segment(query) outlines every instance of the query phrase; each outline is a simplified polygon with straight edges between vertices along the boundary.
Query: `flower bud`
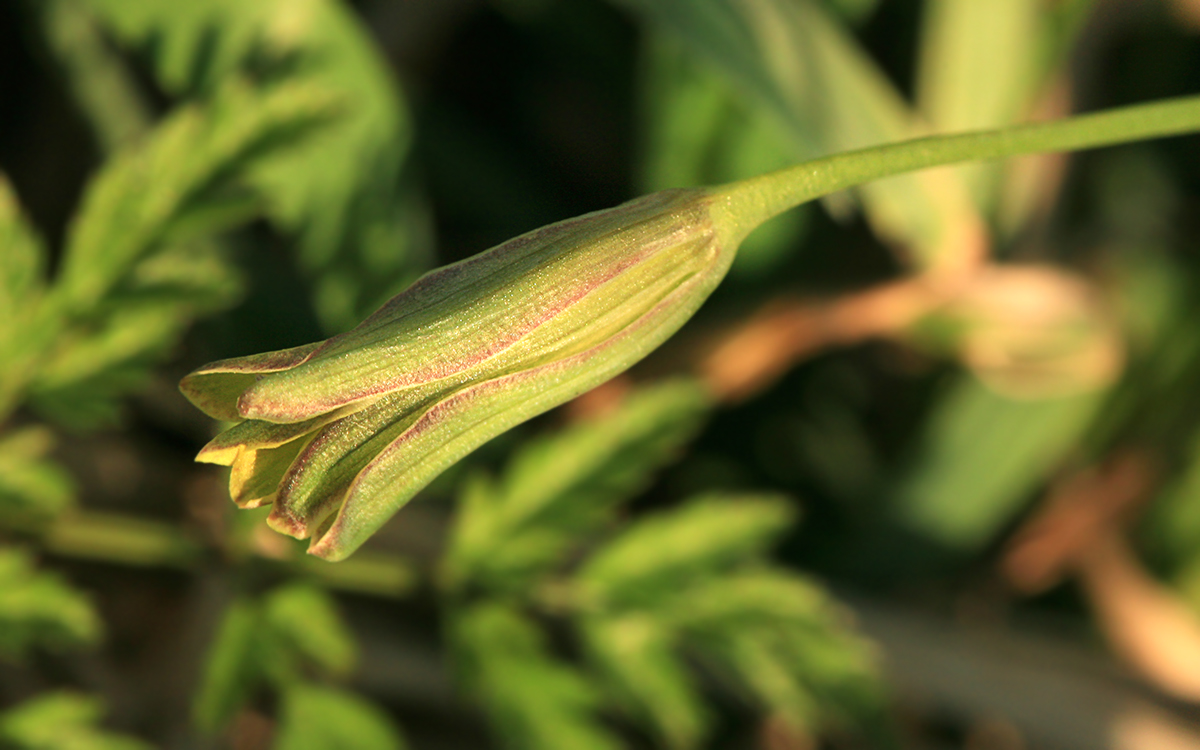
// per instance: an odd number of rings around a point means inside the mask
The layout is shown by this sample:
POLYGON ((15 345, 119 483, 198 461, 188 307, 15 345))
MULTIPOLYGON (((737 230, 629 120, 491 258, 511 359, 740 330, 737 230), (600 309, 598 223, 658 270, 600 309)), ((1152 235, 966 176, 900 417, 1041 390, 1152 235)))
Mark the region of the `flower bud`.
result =
POLYGON ((312 540, 308 552, 332 561, 346 558, 433 477, 497 434, 573 398, 630 367, 679 329, 725 276, 742 230, 724 220, 720 201, 704 190, 675 190, 650 195, 622 205, 537 229, 471 258, 428 273, 351 331, 308 346, 212 363, 189 374, 180 389, 198 408, 219 419, 240 422, 212 440, 196 460, 231 466, 230 493, 241 507, 274 506, 268 521, 277 531, 312 540))

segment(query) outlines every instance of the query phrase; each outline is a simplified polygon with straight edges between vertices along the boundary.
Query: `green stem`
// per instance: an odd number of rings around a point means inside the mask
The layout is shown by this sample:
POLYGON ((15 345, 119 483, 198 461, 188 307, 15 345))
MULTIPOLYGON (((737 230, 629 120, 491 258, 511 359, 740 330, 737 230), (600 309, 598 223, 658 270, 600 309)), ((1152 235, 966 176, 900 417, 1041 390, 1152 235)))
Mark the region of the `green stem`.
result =
POLYGON ((763 222, 786 210, 812 200, 860 184, 921 169, 971 161, 984 161, 1037 153, 1078 150, 1150 138, 1182 134, 1200 130, 1200 96, 1190 96, 1048 122, 1020 125, 995 130, 926 137, 823 157, 763 175, 713 188, 715 212, 721 212, 717 225, 727 227, 725 239, 736 244, 763 222))

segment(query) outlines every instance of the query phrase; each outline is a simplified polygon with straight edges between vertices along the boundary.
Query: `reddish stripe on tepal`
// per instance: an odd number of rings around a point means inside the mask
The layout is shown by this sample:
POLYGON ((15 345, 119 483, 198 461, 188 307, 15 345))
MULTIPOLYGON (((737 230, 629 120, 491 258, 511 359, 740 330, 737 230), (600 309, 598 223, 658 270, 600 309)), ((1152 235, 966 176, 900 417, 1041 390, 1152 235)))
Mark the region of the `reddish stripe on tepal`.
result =
MULTIPOLYGON (((246 418, 283 422, 300 420, 366 398, 375 397, 407 387, 447 378, 476 366, 502 353, 527 337, 590 294, 626 273, 657 253, 677 245, 694 230, 681 222, 673 231, 641 246, 640 250, 610 264, 598 264, 590 268, 591 274, 574 278, 575 284, 554 291, 550 304, 525 309, 525 313, 483 347, 468 339, 456 341, 441 341, 431 355, 427 365, 415 371, 397 372, 391 376, 374 379, 356 388, 341 391, 314 394, 299 404, 279 383, 265 382, 246 391, 238 401, 239 412, 246 418), (455 345, 470 342, 469 351, 459 351, 455 345), (456 355, 446 359, 437 358, 446 352, 456 355)), ((409 342, 407 346, 427 346, 425 342, 409 342)), ((321 350, 312 356, 313 361, 320 361, 321 350)))

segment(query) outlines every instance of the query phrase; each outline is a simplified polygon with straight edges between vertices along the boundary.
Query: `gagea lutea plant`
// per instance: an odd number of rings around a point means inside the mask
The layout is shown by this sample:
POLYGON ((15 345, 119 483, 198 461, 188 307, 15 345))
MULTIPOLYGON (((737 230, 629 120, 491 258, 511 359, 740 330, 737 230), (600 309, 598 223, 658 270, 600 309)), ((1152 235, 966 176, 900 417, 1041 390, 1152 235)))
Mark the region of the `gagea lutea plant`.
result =
POLYGON ((436 475, 495 435, 575 397, 630 367, 664 342, 688 320, 725 276, 741 242, 760 224, 796 205, 866 182, 934 166, 1044 152, 1080 149, 1200 130, 1200 97, 1189 97, 1057 121, 982 132, 924 138, 825 157, 751 179, 708 188, 665 191, 529 232, 469 259, 428 273, 349 332, 307 346, 211 363, 186 376, 180 388, 195 405, 214 418, 238 422, 203 448, 197 460, 231 466, 230 492, 240 507, 272 506, 269 522, 277 531, 312 540, 308 552, 328 560, 344 560, 436 475))

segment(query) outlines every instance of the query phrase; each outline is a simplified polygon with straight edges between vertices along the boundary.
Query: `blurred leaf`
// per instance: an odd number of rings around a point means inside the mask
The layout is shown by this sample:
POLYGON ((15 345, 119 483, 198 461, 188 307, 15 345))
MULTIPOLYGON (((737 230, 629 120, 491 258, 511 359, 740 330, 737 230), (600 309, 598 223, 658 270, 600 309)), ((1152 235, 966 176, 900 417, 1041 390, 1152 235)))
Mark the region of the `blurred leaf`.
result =
POLYGON ((846 722, 868 732, 880 721, 883 704, 883 690, 871 646, 850 630, 848 620, 819 588, 794 574, 766 569, 743 571, 699 582, 666 599, 657 607, 661 617, 679 631, 684 644, 703 660, 713 664, 756 697, 766 707, 783 715, 798 728, 811 728, 827 721, 846 722))
POLYGON ((59 692, 33 698, 0 714, 0 745, 17 750, 149 750, 152 746, 140 740, 104 731, 96 726, 103 713, 100 702, 94 698, 66 692, 59 692))
POLYGON ((577 574, 576 583, 604 606, 631 601, 652 602, 692 581, 709 577, 732 565, 761 556, 772 541, 783 533, 795 521, 795 513, 786 498, 741 495, 706 497, 690 501, 680 508, 643 517, 592 556, 577 574))
MULTIPOLYGON (((651 192, 669 188, 720 184, 779 169, 795 162, 798 154, 773 114, 764 106, 736 91, 725 76, 706 62, 688 53, 671 34, 651 33, 646 35, 642 81, 643 116, 642 192, 651 192)), ((775 266, 798 247, 808 226, 809 206, 802 206, 781 216, 752 233, 739 248, 731 273, 763 274, 775 266)))
POLYGON ((346 675, 353 669, 357 660, 357 646, 353 635, 343 622, 334 600, 328 593, 312 586, 296 584, 274 590, 264 601, 264 613, 266 622, 275 637, 285 639, 293 650, 332 675, 346 675))
POLYGON ((693 684, 693 678, 683 667, 676 655, 673 635, 652 617, 639 614, 587 618, 581 628, 582 635, 592 660, 619 696, 625 709, 633 715, 649 719, 668 747, 679 748, 697 747, 707 731, 709 721, 707 712, 693 684))
POLYGON ((0 370, 0 420, 15 406, 25 381, 32 375, 34 359, 42 344, 36 326, 30 331, 44 288, 46 253, 41 241, 23 216, 17 195, 4 175, 0 173, 0 361, 5 365, 0 370))
POLYGON ((149 128, 152 119, 150 107, 140 94, 131 73, 104 37, 85 5, 78 0, 43 0, 31 6, 39 15, 45 40, 64 73, 74 99, 91 126, 98 142, 104 152, 110 154, 142 137, 149 128))
POLYGON ((39 427, 25 427, 0 436, 0 517, 5 525, 36 523, 52 519, 72 504, 74 499, 74 485, 66 471, 56 463, 45 458, 55 443, 50 430, 39 427))
POLYGON ((852 24, 860 24, 869 18, 880 4, 880 0, 822 0, 823 4, 852 24))
POLYGON ((962 376, 939 398, 915 443, 915 453, 910 467, 894 486, 896 514, 911 528, 945 545, 964 550, 979 549, 1031 498, 1031 493, 1064 461, 1094 417, 1104 395, 1095 393, 1032 401, 1011 399, 998 394, 971 376, 962 376))
POLYGON ((505 746, 522 750, 609 750, 622 744, 595 717, 602 700, 585 678, 567 664, 551 658, 537 628, 513 609, 497 603, 475 605, 455 614, 453 621, 453 637, 460 659, 465 682, 483 705, 505 746))
POLYGON ((227 725, 241 707, 253 697, 256 691, 269 685, 281 690, 289 690, 309 672, 322 677, 345 677, 353 668, 357 658, 356 642, 341 618, 333 599, 322 590, 305 584, 292 584, 274 589, 257 601, 238 599, 227 610, 206 658, 204 676, 193 703, 193 715, 197 724, 206 732, 215 732, 227 725))
POLYGON ((0 280, 0 320, 6 321, 6 332, 11 322, 19 320, 18 316, 22 309, 32 304, 44 285, 45 252, 40 239, 22 215, 18 198, 6 177, 0 173, 0 280))
POLYGON ((828 721, 878 722, 882 705, 881 687, 870 648, 849 630, 846 620, 819 588, 788 572, 764 566, 766 547, 792 523, 794 511, 787 500, 776 497, 738 496, 704 498, 639 521, 584 563, 575 580, 581 608, 580 629, 592 658, 633 712, 650 717, 659 733, 675 747, 695 747, 704 733, 704 715, 677 658, 686 653, 715 668, 738 690, 753 696, 759 705, 786 718, 798 729, 813 730, 828 721))
POLYGON ((255 182, 268 198, 270 215, 282 228, 300 234, 302 267, 312 276, 318 315, 328 330, 344 331, 409 282, 427 221, 417 203, 400 189, 400 172, 409 147, 412 125, 389 67, 353 11, 338 0, 267 0, 250 4, 239 0, 210 0, 188 3, 186 9, 168 0, 86 0, 92 9, 125 40, 148 49, 158 81, 172 94, 185 95, 216 90, 224 80, 242 73, 257 73, 267 78, 304 82, 338 94, 344 117, 298 147, 271 156, 256 169, 255 182))
MULTIPOLYGON (((1029 109, 1044 76, 1037 66, 1044 61, 1029 48, 1042 40, 1042 0, 929 0, 926 4, 917 84, 919 108, 934 129, 944 132, 977 130, 1014 123, 1029 109)), ((958 172, 978 206, 984 212, 992 211, 1002 167, 996 164, 963 166, 958 172)))
POLYGON ((86 596, 71 588, 52 573, 37 571, 30 558, 16 549, 0 548, 0 656, 17 657, 35 645, 56 648, 76 647, 97 642, 101 636, 102 625, 86 596))
MULTIPOLYGON (((799 157, 810 157, 908 138, 920 133, 916 118, 884 74, 850 36, 818 6, 808 0, 716 0, 700 3, 672 0, 621 0, 680 36, 694 54, 713 61, 741 89, 758 98, 787 127, 799 157)), ((875 182, 859 188, 872 226, 880 238, 903 248, 904 259, 919 267, 954 268, 975 259, 981 248, 982 226, 961 183, 949 172, 938 169, 875 182)))
POLYGON ((260 682, 259 633, 262 627, 260 610, 256 604, 243 600, 234 602, 225 612, 214 641, 205 658, 203 677, 193 699, 193 719, 202 731, 213 733, 226 726, 245 702, 249 700, 260 682))
POLYGON ((56 301, 67 314, 88 314, 120 281, 128 269, 157 248, 166 228, 194 206, 193 202, 214 186, 247 168, 249 163, 331 116, 332 101, 326 92, 312 87, 289 86, 258 94, 243 85, 229 85, 205 107, 181 106, 140 145, 111 160, 89 185, 71 229, 56 292, 56 301))
POLYGON ((406 745, 388 716, 376 706, 352 693, 342 690, 295 683, 284 690, 278 735, 273 746, 274 750, 402 750, 406 745))
MULTIPOLYGON (((1196 587, 1196 574, 1200 567, 1200 435, 1195 435, 1187 455, 1182 472, 1159 495, 1148 509, 1144 523, 1151 546, 1152 553, 1168 561, 1176 571, 1181 569, 1190 586, 1200 593, 1200 587, 1196 587)), ((1195 598, 1195 602, 1200 605, 1200 598, 1195 598)))
POLYGON ((220 248, 202 239, 163 248, 173 229, 190 219, 192 237, 228 228, 229 214, 211 212, 210 197, 224 198, 218 188, 234 179, 257 158, 292 141, 296 135, 332 115, 329 96, 311 88, 281 88, 259 97, 244 87, 231 84, 207 107, 182 107, 137 146, 112 159, 89 185, 81 208, 72 225, 61 272, 42 308, 39 322, 53 321, 62 330, 41 337, 52 344, 27 387, 36 406, 44 413, 76 428, 112 419, 116 408, 113 396, 144 383, 149 365, 176 340, 181 329, 199 314, 228 303, 241 288, 220 248))
POLYGON ((674 382, 648 388, 628 398, 614 414, 529 443, 513 458, 503 477, 494 482, 479 477, 467 486, 445 564, 445 575, 452 585, 461 586, 470 581, 504 590, 521 589, 531 577, 558 560, 579 537, 606 519, 612 507, 644 488, 652 473, 675 456, 682 444, 695 433, 709 403, 703 389, 689 382, 674 382))

